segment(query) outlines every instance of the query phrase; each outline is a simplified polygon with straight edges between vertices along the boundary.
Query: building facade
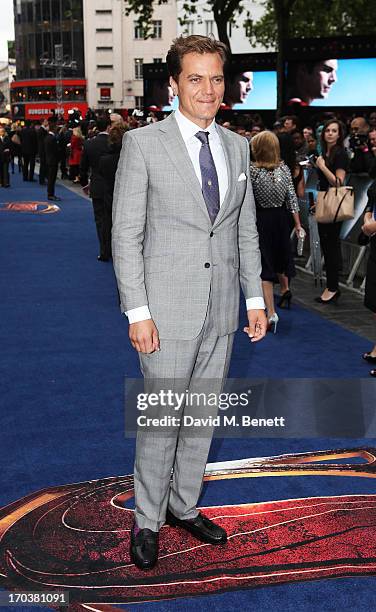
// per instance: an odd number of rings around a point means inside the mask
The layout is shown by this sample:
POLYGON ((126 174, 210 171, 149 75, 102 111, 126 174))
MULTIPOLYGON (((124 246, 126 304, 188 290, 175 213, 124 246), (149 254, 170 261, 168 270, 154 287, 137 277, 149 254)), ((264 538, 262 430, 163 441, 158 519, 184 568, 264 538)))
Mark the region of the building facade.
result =
POLYGON ((86 109, 86 90, 84 56, 83 15, 83 0, 14 0, 15 37, 16 41, 15 49, 17 72, 17 81, 11 85, 12 115, 18 119, 42 119, 50 115, 53 110, 68 116, 68 110, 75 107, 84 113, 86 109))
MULTIPOLYGON (((244 8, 243 13, 235 15, 235 24, 229 23, 227 29, 231 47, 232 54, 259 53, 267 51, 262 45, 251 45, 248 38, 245 23, 247 19, 247 12, 249 12, 252 20, 256 21, 261 17, 265 10, 260 1, 244 0, 242 4, 244 8)), ((218 33, 212 10, 205 0, 197 0, 195 6, 197 12, 193 15, 188 15, 184 24, 181 23, 185 16, 184 6, 186 0, 176 0, 177 7, 178 27, 178 34, 195 34, 207 36, 213 35, 217 39, 218 33)), ((268 49, 269 52, 275 49, 268 49)))
MULTIPOLYGON (((75 60, 77 64, 76 76, 84 78, 84 56, 82 0, 14 0, 15 34, 16 43, 17 75, 18 79, 44 79, 54 77, 53 70, 46 64, 41 63, 41 58, 54 58, 55 45, 63 44, 63 55, 71 60, 75 60)), ((63 68, 63 77, 71 77, 72 73, 69 68, 63 68)))
POLYGON ((163 61, 173 38, 177 36, 177 6, 175 0, 169 0, 163 5, 156 5, 153 17, 153 37, 145 39, 137 21, 137 15, 126 16, 124 0, 83 0, 85 51, 85 68, 88 84, 88 103, 91 108, 141 108, 143 104, 143 64, 163 61))

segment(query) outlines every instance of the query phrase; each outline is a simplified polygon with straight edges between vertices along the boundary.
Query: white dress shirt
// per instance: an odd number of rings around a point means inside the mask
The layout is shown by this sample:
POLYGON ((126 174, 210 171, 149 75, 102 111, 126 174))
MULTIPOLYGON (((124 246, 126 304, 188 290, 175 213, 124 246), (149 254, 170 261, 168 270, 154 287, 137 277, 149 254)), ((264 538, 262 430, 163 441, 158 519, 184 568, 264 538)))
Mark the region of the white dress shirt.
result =
MULTIPOLYGON (((177 109, 175 112, 175 118, 194 168, 195 173, 200 184, 202 187, 202 180, 199 160, 199 156, 202 144, 195 135, 199 131, 207 131, 209 134, 209 144, 213 159, 216 168, 218 179, 220 198, 220 205, 222 205, 228 189, 228 179, 227 166, 224 151, 222 145, 216 126, 215 120, 204 130, 187 118, 177 109)), ((153 318, 147 305, 137 307, 126 312, 130 324, 153 318)), ((246 299, 246 306, 247 310, 254 309, 264 309, 265 305, 262 297, 254 297, 246 299)))

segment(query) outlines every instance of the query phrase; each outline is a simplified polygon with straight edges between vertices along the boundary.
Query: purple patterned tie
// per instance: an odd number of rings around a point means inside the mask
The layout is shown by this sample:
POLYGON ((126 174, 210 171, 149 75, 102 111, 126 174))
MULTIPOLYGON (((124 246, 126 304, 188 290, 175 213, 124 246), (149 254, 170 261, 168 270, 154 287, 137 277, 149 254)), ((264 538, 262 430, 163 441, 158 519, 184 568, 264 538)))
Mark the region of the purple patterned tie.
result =
POLYGON ((220 208, 220 199, 218 178, 214 162, 208 140, 210 132, 200 131, 194 135, 202 142, 199 156, 199 160, 202 180, 202 192, 212 224, 214 223, 220 208))

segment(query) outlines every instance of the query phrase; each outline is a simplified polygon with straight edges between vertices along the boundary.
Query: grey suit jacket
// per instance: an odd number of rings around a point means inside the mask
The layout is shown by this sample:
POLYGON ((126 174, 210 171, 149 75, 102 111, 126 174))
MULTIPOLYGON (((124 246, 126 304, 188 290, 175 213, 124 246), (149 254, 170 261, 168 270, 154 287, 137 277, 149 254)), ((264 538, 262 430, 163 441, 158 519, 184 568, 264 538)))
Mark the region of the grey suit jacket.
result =
POLYGON ((227 162, 229 184, 227 193, 216 220, 212 226, 198 180, 173 113, 166 120, 125 133, 116 176, 113 207, 112 252, 123 312, 147 304, 162 339, 193 339, 200 333, 205 319, 210 292, 213 298, 216 327, 219 336, 234 332, 238 326, 239 292, 239 279, 246 298, 262 296, 260 276, 261 267, 255 218, 255 206, 249 174, 249 145, 245 139, 217 125, 227 162), (247 180, 237 181, 242 172, 247 180))

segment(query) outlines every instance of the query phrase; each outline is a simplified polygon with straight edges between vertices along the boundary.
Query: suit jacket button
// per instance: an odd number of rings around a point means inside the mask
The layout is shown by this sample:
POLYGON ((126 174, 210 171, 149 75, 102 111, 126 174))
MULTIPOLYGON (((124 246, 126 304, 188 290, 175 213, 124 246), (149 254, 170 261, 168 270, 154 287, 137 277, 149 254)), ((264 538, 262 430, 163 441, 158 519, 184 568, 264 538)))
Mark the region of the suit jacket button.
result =
POLYGON ((207 261, 204 265, 205 268, 210 268, 210 263, 208 262, 207 261))
POLYGON ((214 235, 214 233, 212 232, 210 232, 210 237, 213 237, 214 235))

